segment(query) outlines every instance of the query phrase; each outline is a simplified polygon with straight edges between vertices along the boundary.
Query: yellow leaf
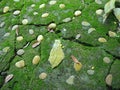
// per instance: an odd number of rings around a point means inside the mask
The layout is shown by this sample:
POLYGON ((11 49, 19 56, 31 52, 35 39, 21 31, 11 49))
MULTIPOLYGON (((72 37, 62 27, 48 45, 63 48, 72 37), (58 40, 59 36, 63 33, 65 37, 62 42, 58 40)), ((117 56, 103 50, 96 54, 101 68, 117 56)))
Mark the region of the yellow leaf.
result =
POLYGON ((55 40, 55 41, 52 48, 50 52, 50 55, 48 60, 50 63, 52 67, 53 68, 54 68, 60 64, 64 57, 64 53, 61 46, 61 41, 59 40, 55 40))
POLYGON ((72 54, 71 57, 74 62, 74 67, 75 71, 80 71, 82 67, 82 65, 72 54))

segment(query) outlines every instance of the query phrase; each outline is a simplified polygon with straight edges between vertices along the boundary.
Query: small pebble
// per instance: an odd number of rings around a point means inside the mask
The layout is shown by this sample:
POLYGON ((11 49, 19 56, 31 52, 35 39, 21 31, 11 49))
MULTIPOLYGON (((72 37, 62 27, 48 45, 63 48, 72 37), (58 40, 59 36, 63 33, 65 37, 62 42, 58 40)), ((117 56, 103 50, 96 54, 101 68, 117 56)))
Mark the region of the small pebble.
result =
POLYGON ((12 30, 14 30, 18 29, 19 25, 14 25, 12 28, 12 30))
POLYGON ((33 15, 37 15, 38 13, 39 12, 34 12, 33 15))
POLYGON ((56 0, 52 0, 48 2, 50 3, 48 4, 52 5, 56 4, 57 1, 56 0))
POLYGON ((19 2, 21 0, 14 0, 14 2, 19 2))
POLYGON ((89 34, 96 30, 95 28, 89 28, 88 30, 88 34, 89 34))
POLYGON ((45 79, 47 76, 47 74, 43 72, 43 74, 42 72, 39 76, 40 79, 45 79))
POLYGON ((102 37, 101 37, 97 39, 99 40, 98 41, 103 43, 108 41, 104 38, 102 37))
POLYGON ((15 15, 19 15, 20 14, 20 10, 17 10, 12 13, 15 15))
POLYGON ((77 34, 75 38, 75 39, 79 39, 81 36, 81 34, 77 34))
POLYGON ((38 64, 40 60, 40 56, 38 55, 34 56, 34 57, 32 61, 33 65, 34 65, 38 64))
POLYGON ((34 34, 34 30, 33 29, 29 29, 29 34, 32 34, 30 35, 34 34))
POLYGON ((49 13, 44 13, 40 16, 43 18, 50 16, 49 15, 49 13))
POLYGON ((10 74, 5 77, 5 81, 3 82, 7 83, 13 78, 13 74, 10 74))
POLYGON ((32 4, 31 6, 32 8, 35 7, 35 4, 32 4))
POLYGON ((28 24, 28 19, 23 19, 22 22, 23 26, 24 25, 28 24))
POLYGON ((63 9, 64 7, 65 9, 65 4, 59 4, 59 8, 63 9))
POLYGON ((17 55, 23 55, 25 51, 23 49, 19 49, 17 52, 17 55))
POLYGON ((70 19, 69 17, 62 20, 62 21, 66 23, 71 21, 71 17, 70 19))
POLYGON ((97 11, 96 9, 96 14, 98 15, 102 15, 103 14, 103 10, 102 9, 98 9, 97 11))
POLYGON ((6 53, 7 52, 10 50, 10 47, 6 47, 1 50, 6 53))
POLYGON ((44 3, 40 5, 39 8, 44 8, 45 6, 45 4, 44 3))
POLYGON ((82 25, 87 27, 90 26, 90 23, 86 21, 82 21, 81 25, 82 23, 82 25))
POLYGON ((105 81, 107 85, 111 86, 112 82, 112 74, 108 74, 105 80, 105 81))
POLYGON ((4 37, 6 37, 10 35, 10 33, 8 32, 4 34, 4 37))
POLYGON ((96 0, 94 1, 98 4, 102 4, 102 0, 96 0))
POLYGON ((93 70, 87 70, 87 73, 90 75, 92 75, 96 72, 93 70))
POLYGON ((37 41, 40 42, 43 40, 43 35, 39 35, 37 38, 37 41))
POLYGON ((21 60, 17 62, 16 61, 15 66, 19 68, 23 68, 25 65, 25 61, 23 60, 21 60))
POLYGON ((75 76, 73 76, 73 75, 69 77, 66 81, 67 84, 72 85, 74 84, 74 80, 75 76))
POLYGON ((32 44, 32 48, 38 47, 37 46, 41 43, 38 41, 32 44))
POLYGON ((9 11, 9 6, 5 6, 3 9, 3 13, 5 13, 9 11))
POLYGON ((117 35, 115 32, 111 31, 109 31, 108 34, 110 37, 116 37, 117 35))
POLYGON ((0 25, 1 29, 3 26, 4 28, 5 22, 1 22, 0 25))
POLYGON ((103 60, 105 63, 110 63, 111 61, 109 57, 104 57, 103 60))
POLYGON ((79 10, 78 10, 74 12, 74 15, 77 16, 81 15, 81 11, 79 10))
POLYGON ((55 29, 56 27, 56 23, 52 23, 48 25, 48 28, 51 29, 55 29))
POLYGON ((18 41, 22 41, 23 40, 23 36, 19 36, 15 39, 18 41))

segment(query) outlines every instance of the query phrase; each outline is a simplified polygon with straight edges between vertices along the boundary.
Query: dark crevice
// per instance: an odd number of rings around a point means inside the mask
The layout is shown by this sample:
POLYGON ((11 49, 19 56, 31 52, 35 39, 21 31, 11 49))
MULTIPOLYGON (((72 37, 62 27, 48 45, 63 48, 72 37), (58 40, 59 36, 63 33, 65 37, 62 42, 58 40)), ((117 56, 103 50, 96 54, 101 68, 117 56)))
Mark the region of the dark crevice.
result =
POLYGON ((84 42, 83 42, 79 40, 75 39, 75 37, 70 37, 68 38, 62 37, 62 39, 67 40, 80 44, 84 46, 91 47, 99 47, 99 45, 94 45, 84 42))
POLYGON ((117 56, 111 53, 111 52, 104 49, 105 52, 113 56, 115 59, 120 60, 120 56, 117 56))

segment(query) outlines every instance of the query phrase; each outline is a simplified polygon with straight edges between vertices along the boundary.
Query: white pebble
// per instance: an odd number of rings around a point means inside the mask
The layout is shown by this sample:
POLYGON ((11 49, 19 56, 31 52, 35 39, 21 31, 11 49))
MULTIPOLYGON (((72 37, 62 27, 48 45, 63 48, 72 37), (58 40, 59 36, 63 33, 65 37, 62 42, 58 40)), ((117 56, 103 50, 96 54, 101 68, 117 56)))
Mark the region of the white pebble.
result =
POLYGON ((29 29, 29 34, 32 34, 30 35, 34 34, 34 30, 33 29, 29 29))
POLYGON ((56 23, 52 23, 48 25, 49 30, 50 29, 52 29, 56 28, 56 23))
POLYGON ((32 44, 32 48, 38 47, 37 46, 41 43, 38 41, 32 44))
POLYGON ((19 36, 15 39, 18 41, 22 41, 23 40, 23 36, 19 36))
POLYGON ((96 0, 94 1, 98 4, 102 4, 102 0, 96 0))
POLYGON ((60 4, 59 7, 60 8, 62 9, 65 8, 65 4, 60 4))
POLYGON ((37 15, 38 13, 39 12, 34 12, 33 15, 37 15))
POLYGON ((111 86, 112 82, 112 74, 108 74, 105 80, 105 81, 107 85, 111 86))
POLYGON ((12 13, 15 15, 19 15, 20 14, 20 10, 17 10, 12 13))
POLYGON ((39 8, 44 8, 45 6, 45 4, 44 3, 40 5, 39 8))
POLYGON ((43 35, 39 35, 37 38, 37 41, 40 42, 43 40, 43 35))
POLYGON ((1 29, 3 26, 4 28, 5 22, 1 22, 0 25, 1 29))
POLYGON ((31 7, 35 7, 35 4, 32 4, 31 7))
POLYGON ((72 19, 68 17, 68 18, 63 19, 62 21, 66 23, 66 22, 70 22, 71 20, 72 19))
POLYGON ((90 23, 86 21, 82 21, 81 25, 82 23, 82 25, 87 27, 90 26, 90 23))
POLYGON ((38 64, 40 60, 40 56, 38 55, 34 56, 34 57, 32 61, 33 65, 34 65, 38 64))
POLYGON ((117 37, 117 34, 115 32, 111 31, 109 31, 108 34, 110 37, 117 37))
POLYGON ((9 11, 9 6, 5 6, 3 9, 3 13, 5 13, 9 11))
POLYGON ((74 80, 75 76, 73 76, 73 75, 69 77, 66 81, 67 84, 73 85, 74 84, 74 80))
POLYGON ((23 60, 21 60, 17 62, 16 61, 15 66, 19 68, 23 68, 25 65, 25 61, 23 60))
POLYGON ((12 28, 12 30, 14 30, 18 29, 19 25, 14 25, 12 28))
POLYGON ((93 28, 89 28, 88 30, 88 34, 89 34, 97 29, 93 28))
POLYGON ((23 49, 19 49, 17 52, 17 55, 23 55, 25 51, 23 49))
POLYGON ((28 19, 23 19, 22 22, 23 26, 24 25, 28 24, 28 19))
POLYGON ((98 15, 102 15, 103 14, 103 10, 102 9, 98 9, 97 11, 96 9, 96 14, 98 15))
POLYGON ((99 40, 98 41, 103 43, 108 41, 104 38, 102 37, 101 37, 97 39, 99 40))
POLYGON ((6 37, 10 35, 10 33, 8 32, 4 34, 4 37, 6 37))
POLYGON ((50 3, 48 4, 52 5, 56 4, 57 1, 56 0, 52 0, 48 2, 50 3))
POLYGON ((10 47, 6 47, 1 50, 6 53, 7 52, 10 50, 10 47))
POLYGON ((81 34, 77 34, 75 38, 75 39, 79 39, 81 36, 81 34))
POLYGON ((43 18, 50 16, 49 15, 49 13, 44 13, 40 16, 43 18))
POLYGON ((5 81, 4 82, 6 83, 10 81, 13 77, 13 74, 10 74, 5 77, 5 81))
POLYGON ((95 71, 93 70, 87 70, 87 72, 89 75, 93 75, 95 71))
POLYGON ((21 0, 14 0, 14 2, 19 2, 21 0))
POLYGON ((104 57, 103 60, 105 63, 110 63, 111 61, 109 57, 104 57))
POLYGON ((43 72, 43 74, 42 72, 39 76, 40 79, 45 79, 47 76, 47 74, 43 72))
POLYGON ((79 10, 78 10, 74 12, 74 15, 77 16, 81 15, 82 12, 79 10))

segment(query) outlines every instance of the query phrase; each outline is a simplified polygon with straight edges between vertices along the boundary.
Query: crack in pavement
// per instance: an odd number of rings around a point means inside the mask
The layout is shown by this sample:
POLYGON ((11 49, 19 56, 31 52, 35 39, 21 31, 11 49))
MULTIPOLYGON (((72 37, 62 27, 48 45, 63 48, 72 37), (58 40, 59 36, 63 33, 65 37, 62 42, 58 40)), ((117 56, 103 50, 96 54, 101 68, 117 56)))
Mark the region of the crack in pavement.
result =
POLYGON ((84 46, 91 47, 99 47, 101 45, 95 45, 88 43, 80 41, 76 39, 74 38, 76 37, 70 37, 68 38, 62 37, 62 39, 67 40, 80 44, 84 46))

